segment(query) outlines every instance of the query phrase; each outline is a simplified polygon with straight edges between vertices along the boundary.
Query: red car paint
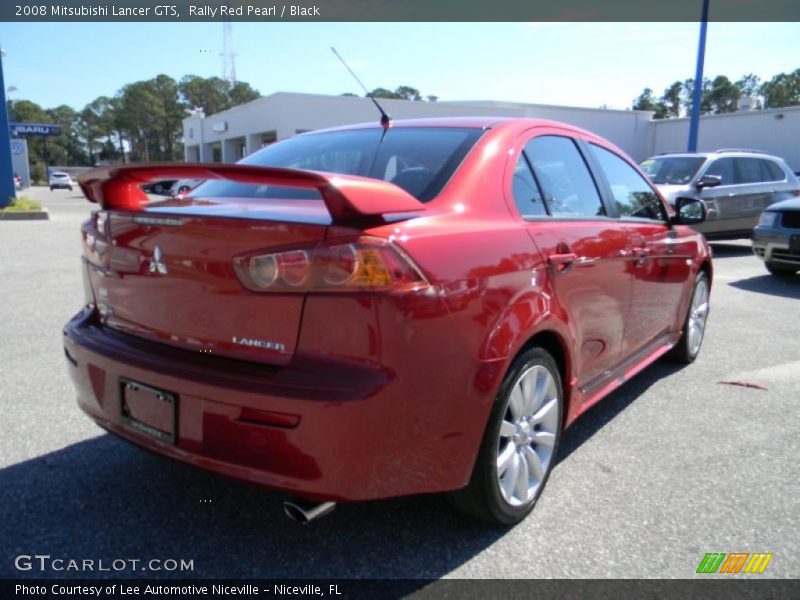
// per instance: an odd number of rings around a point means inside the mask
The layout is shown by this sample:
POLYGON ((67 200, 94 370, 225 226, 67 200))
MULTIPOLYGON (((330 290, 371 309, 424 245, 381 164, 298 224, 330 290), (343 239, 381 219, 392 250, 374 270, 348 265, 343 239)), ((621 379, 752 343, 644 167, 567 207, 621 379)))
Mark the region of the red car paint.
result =
POLYGON ((231 165, 138 166, 92 172, 81 179, 83 191, 106 211, 83 225, 87 306, 64 329, 64 346, 80 407, 102 427, 141 446, 212 471, 317 500, 353 501, 458 489, 468 482, 490 411, 510 362, 528 344, 544 345, 560 363, 565 387, 565 428, 586 409, 669 350, 679 338, 696 274, 703 268, 711 278, 711 257, 703 237, 684 226, 633 219, 601 218, 523 220, 512 196, 512 173, 523 146, 538 135, 558 135, 593 143, 624 157, 616 147, 588 132, 553 122, 516 119, 441 119, 393 123, 393 127, 469 127, 486 129, 438 196, 424 205, 393 184, 359 177, 231 165), (364 237, 386 241, 419 270, 422 283, 399 290, 328 292, 310 288, 265 295, 248 290, 237 277, 232 262, 241 254, 306 249, 364 237), (253 183, 267 179, 318 190, 324 200, 302 205, 273 202, 269 220, 244 218, 253 207, 233 199, 180 200, 145 206, 137 186, 149 180, 176 177, 224 178, 253 183), (169 444, 128 426, 121 416, 121 377, 177 396, 176 443, 169 444), (229 342, 235 336, 280 341, 280 349, 229 342), (200 208, 221 212, 222 218, 197 212, 200 208), (153 255, 156 245, 164 255, 163 263, 153 255))

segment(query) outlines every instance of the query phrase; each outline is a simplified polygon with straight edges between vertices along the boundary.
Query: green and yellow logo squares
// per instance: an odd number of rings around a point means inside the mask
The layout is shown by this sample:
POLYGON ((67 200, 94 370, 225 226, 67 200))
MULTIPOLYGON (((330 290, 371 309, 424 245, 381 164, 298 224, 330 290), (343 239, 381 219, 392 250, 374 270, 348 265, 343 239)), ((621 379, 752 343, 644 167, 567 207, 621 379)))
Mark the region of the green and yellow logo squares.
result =
POLYGON ((773 556, 773 553, 706 553, 695 572, 705 574, 721 573, 719 574, 737 574, 741 573, 752 574, 762 574, 766 569, 773 556))

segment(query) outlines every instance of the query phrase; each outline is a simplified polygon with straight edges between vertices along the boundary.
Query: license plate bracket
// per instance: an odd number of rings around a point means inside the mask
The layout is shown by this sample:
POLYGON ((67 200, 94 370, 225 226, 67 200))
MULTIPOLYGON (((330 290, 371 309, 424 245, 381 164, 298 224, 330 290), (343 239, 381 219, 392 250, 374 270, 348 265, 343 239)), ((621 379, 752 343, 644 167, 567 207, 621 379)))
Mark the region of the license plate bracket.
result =
POLYGON ((177 439, 177 395, 154 387, 124 378, 120 378, 119 382, 120 396, 120 414, 122 422, 128 427, 163 443, 174 445, 177 439))

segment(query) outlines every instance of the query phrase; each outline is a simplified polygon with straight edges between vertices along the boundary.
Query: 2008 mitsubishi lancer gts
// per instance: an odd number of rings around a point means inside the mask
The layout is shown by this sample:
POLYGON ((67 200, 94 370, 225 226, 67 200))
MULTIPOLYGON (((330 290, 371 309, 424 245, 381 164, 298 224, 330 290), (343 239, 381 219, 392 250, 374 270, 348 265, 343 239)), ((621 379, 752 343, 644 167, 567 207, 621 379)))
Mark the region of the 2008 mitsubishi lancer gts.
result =
POLYGON ((525 119, 459 118, 386 122, 302 134, 260 150, 236 164, 135 165, 97 169, 80 177, 83 194, 101 206, 82 227, 86 306, 64 327, 64 350, 80 407, 103 428, 142 447, 205 469, 286 492, 297 498, 289 513, 307 521, 339 502, 448 491, 458 507, 485 520, 506 524, 518 523, 533 508, 553 467, 563 430, 588 408, 664 354, 690 363, 700 351, 708 312, 713 263, 705 239, 687 226, 703 220, 705 207, 698 200, 680 199, 672 209, 622 150, 591 133, 555 122, 525 119), (206 181, 183 198, 150 202, 140 187, 152 181, 186 177, 206 181))

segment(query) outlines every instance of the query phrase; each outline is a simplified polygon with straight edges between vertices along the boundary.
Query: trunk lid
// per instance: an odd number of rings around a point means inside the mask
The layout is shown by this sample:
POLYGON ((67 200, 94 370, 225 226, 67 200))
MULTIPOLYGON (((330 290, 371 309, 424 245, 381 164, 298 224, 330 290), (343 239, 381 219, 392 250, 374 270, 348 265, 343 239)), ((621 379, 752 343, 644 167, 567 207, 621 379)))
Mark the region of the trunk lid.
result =
MULTIPOLYGON (((293 223, 288 221, 264 220, 264 214, 257 211, 249 218, 220 218, 219 214, 233 214, 237 206, 229 205, 171 208, 168 214, 152 211, 144 213, 107 213, 105 225, 108 239, 106 271, 92 269, 92 282, 100 316, 108 326, 142 337, 201 353, 272 364, 286 364, 295 350, 301 320, 304 298, 302 293, 257 293, 245 289, 235 274, 232 258, 243 253, 298 247, 312 247, 325 237, 324 205, 315 202, 318 223, 293 223)), ((301 208, 286 211, 289 220, 304 212, 308 218, 315 210, 305 201, 301 208)), ((277 216, 274 208, 270 216, 277 216)))

